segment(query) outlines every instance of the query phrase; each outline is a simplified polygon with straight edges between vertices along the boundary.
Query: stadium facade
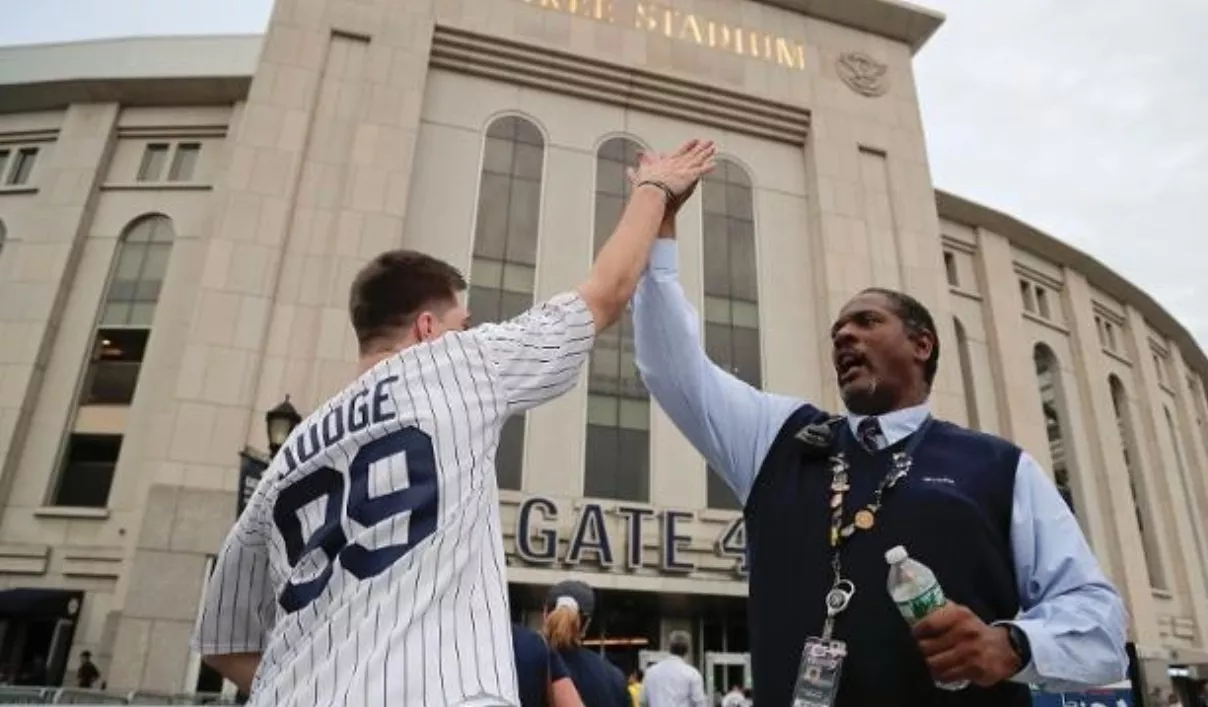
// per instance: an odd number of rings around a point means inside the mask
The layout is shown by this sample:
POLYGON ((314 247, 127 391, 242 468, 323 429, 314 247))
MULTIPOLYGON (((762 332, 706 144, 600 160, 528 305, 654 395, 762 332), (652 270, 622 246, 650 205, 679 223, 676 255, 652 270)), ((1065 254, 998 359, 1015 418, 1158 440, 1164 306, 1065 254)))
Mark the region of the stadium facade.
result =
MULTIPOLYGON (((642 147, 664 148, 695 134, 719 139, 726 159, 681 218, 682 270, 713 358, 750 382, 838 407, 825 331, 843 301, 868 284, 902 288, 924 299, 938 317, 944 354, 933 402, 940 416, 1015 439, 1050 469, 1131 611, 1130 636, 1146 686, 1208 675, 1208 360, 1186 329, 1143 292, 1086 255, 1006 214, 932 188, 911 61, 943 17, 902 3, 871 0, 278 0, 266 36, 118 40, 0 49, 0 590, 0 662, 49 655, 55 676, 91 648, 111 687, 179 692, 212 680, 186 645, 209 568, 235 513, 241 454, 254 461, 266 443, 263 416, 286 396, 303 412, 343 386, 353 370, 355 343, 344 312, 350 279, 366 258, 393 246, 421 248, 463 267, 472 282, 470 305, 478 319, 500 318, 577 283, 618 214, 625 192, 623 166, 642 147)), ((625 323, 604 337, 579 388, 509 425, 498 460, 513 606, 518 618, 535 621, 543 587, 567 576, 585 579, 601 592, 591 640, 627 667, 659 650, 670 629, 692 630, 702 666, 718 684, 743 678, 746 643, 741 525, 733 499, 644 391, 634 372, 631 333, 625 323)))

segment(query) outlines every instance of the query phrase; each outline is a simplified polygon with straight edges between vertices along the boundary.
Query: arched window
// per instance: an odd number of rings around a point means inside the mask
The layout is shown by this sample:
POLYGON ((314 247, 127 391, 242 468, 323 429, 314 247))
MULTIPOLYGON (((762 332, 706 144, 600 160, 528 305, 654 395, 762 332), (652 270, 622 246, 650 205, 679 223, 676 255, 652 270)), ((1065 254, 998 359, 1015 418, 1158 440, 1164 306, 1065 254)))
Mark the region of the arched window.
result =
MULTIPOLYGON (((171 219, 157 214, 143 217, 131 223, 119 239, 104 295, 87 374, 77 404, 81 408, 99 406, 119 407, 131 405, 134 398, 157 307, 167 272, 175 235, 171 219)), ((75 426, 69 440, 53 498, 55 505, 85 507, 106 507, 123 435, 103 426, 98 430, 82 423, 83 416, 77 415, 75 426)))
POLYGON ((971 351, 966 331, 960 320, 954 317, 954 324, 966 411, 968 427, 975 429, 980 429, 980 425, 976 394, 976 380, 973 372, 971 351))
POLYGON ((1204 563, 1208 559, 1200 533, 1203 520, 1203 515, 1197 512, 1193 488, 1188 478, 1182 447, 1179 441, 1179 433, 1172 414, 1168 406, 1162 405, 1167 428, 1173 451, 1180 488, 1180 493, 1184 500, 1196 555, 1200 560, 1192 564, 1199 565, 1204 581, 1208 586, 1208 567, 1204 563))
MULTIPOLYGON (((540 210, 540 199, 545 147, 542 134, 531 121, 517 116, 507 116, 494 120, 487 129, 480 180, 468 306, 475 322, 496 322, 517 316, 533 305, 540 210)), ((503 428, 496 456, 497 479, 500 488, 518 490, 522 487, 523 450, 525 431, 525 415, 515 415, 507 420, 503 428)))
POLYGON ((1076 511, 1072 492, 1068 453, 1065 443, 1066 434, 1064 428, 1064 403, 1062 399, 1059 382, 1059 368, 1057 360, 1051 349, 1043 344, 1036 344, 1034 351, 1034 363, 1040 389, 1044 421, 1052 459, 1054 480, 1059 491, 1072 511, 1076 511))
MULTIPOLYGON (((760 341, 756 254, 751 180, 743 168, 734 162, 723 158, 718 160, 716 170, 705 177, 702 183, 705 346, 712 362, 756 388, 762 386, 762 363, 760 341)), ((739 505, 733 493, 716 471, 710 468, 707 477, 707 501, 710 508, 738 509, 739 505)))
MULTIPOLYGON (((599 334, 590 361, 586 439, 584 492, 586 496, 644 502, 649 498, 649 440, 650 410, 649 395, 640 379, 635 362, 632 316, 626 311, 614 326, 599 334)), ((607 140, 598 148, 597 159, 594 224, 594 252, 598 252, 615 228, 631 190, 625 169, 636 165, 640 146, 631 139, 620 137, 607 140)))
POLYGON ((1136 520, 1141 536, 1151 587, 1163 589, 1167 586, 1165 573, 1154 525, 1147 520, 1154 518, 1153 508, 1136 451, 1136 439, 1125 388, 1118 377, 1112 373, 1108 378, 1114 413, 1122 444, 1121 448, 1128 475, 1136 520))

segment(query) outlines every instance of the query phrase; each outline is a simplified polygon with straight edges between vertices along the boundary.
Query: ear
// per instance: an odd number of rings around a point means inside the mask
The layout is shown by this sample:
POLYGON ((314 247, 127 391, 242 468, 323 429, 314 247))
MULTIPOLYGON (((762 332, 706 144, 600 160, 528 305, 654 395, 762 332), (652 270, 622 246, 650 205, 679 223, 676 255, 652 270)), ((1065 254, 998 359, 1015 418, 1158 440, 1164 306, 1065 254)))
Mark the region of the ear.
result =
POLYGON ((434 317, 431 312, 424 311, 417 316, 413 325, 416 339, 419 342, 427 341, 433 334, 435 327, 434 317))
POLYGON ((935 348, 936 340, 936 336, 932 331, 924 330, 913 334, 909 337, 914 345, 914 357, 921 363, 925 363, 931 356, 935 348))

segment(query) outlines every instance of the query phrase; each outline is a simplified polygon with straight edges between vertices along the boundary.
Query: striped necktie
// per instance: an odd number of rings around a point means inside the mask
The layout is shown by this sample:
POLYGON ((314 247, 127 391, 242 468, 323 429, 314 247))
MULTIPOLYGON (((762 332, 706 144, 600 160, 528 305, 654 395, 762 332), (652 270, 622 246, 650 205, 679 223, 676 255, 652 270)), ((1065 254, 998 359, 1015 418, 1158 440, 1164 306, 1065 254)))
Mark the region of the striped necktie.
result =
POLYGON ((879 422, 876 417, 868 417, 860 421, 857 427, 857 436, 860 442, 869 452, 874 453, 878 452, 881 448, 884 437, 879 422))

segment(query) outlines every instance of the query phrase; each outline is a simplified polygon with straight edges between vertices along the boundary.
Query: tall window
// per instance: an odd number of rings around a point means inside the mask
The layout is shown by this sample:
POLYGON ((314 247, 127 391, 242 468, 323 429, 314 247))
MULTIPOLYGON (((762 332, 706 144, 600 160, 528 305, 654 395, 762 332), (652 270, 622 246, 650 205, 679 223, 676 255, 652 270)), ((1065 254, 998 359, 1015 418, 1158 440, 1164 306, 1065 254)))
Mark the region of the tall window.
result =
POLYGON ((34 146, 0 149, 0 186, 18 187, 26 185, 29 181, 39 153, 39 148, 34 146))
POLYGON ((960 285, 955 254, 949 251, 943 251, 943 258, 948 285, 952 287, 957 287, 960 285))
POLYGON ((954 318, 954 323, 966 410, 968 426, 974 429, 980 429, 976 395, 976 381, 973 371, 970 346, 965 328, 958 318, 954 318))
POLYGON ((1162 589, 1166 588, 1167 584, 1159 546, 1154 528, 1146 522, 1146 518, 1153 518, 1153 508, 1138 460, 1136 452, 1136 438, 1125 389, 1119 378, 1113 374, 1108 379, 1114 413, 1122 444, 1122 451, 1129 479, 1136 520, 1142 541, 1142 546, 1152 587, 1162 589))
MULTIPOLYGON (((545 147, 542 135, 532 122, 516 115, 496 119, 487 130, 480 181, 468 307, 475 321, 496 322, 518 316, 533 304, 540 209, 540 197, 545 147)), ((522 484, 523 450, 525 431, 525 415, 514 415, 505 422, 496 456, 497 479, 500 488, 519 490, 522 484)))
MULTIPOLYGON (((627 310, 614 326, 599 334, 590 361, 584 492, 586 496, 644 502, 649 498, 649 443, 650 409, 649 395, 638 375, 634 352, 632 316, 627 310)), ((597 164, 594 223, 594 249, 597 253, 615 228, 631 190, 625 169, 636 165, 640 146, 629 138, 612 138, 601 145, 597 154, 597 164)))
POLYGON ((1054 479, 1057 488, 1071 510, 1075 511, 1071 482, 1068 453, 1064 441, 1065 436, 1062 416, 1064 407, 1059 384, 1059 368, 1056 357, 1045 344, 1037 344, 1034 350, 1034 362, 1041 394, 1042 410, 1052 459, 1054 479))
MULTIPOLYGON (((743 381, 757 388, 762 386, 762 369, 752 188, 750 178, 742 168, 732 161, 720 159, 715 171, 705 177, 702 184, 703 234, 705 347, 714 363, 743 381)), ((740 506, 733 493, 714 469, 708 471, 707 497, 708 507, 736 509, 740 506)))
MULTIPOLYGON (((170 218, 153 214, 133 222, 119 240, 114 263, 105 292, 100 319, 96 330, 88 369, 78 406, 128 406, 133 401, 158 301, 166 274, 175 235, 170 218)), ((122 435, 73 433, 69 439, 54 498, 55 505, 101 507, 106 505, 122 441, 122 435)))
POLYGON ((1163 405, 1163 410, 1175 460, 1180 487, 1180 492, 1184 500, 1193 541, 1196 551, 1196 556, 1200 560, 1194 563, 1199 565, 1205 584, 1208 585, 1208 567, 1204 564, 1208 557, 1205 553, 1205 548, 1200 535, 1200 529, 1203 522, 1203 514, 1197 513, 1193 487, 1188 478, 1186 466, 1183 456, 1183 451, 1179 442, 1178 430, 1169 407, 1163 405))

